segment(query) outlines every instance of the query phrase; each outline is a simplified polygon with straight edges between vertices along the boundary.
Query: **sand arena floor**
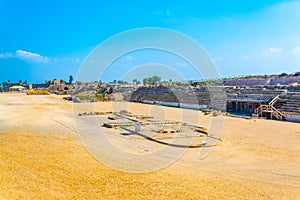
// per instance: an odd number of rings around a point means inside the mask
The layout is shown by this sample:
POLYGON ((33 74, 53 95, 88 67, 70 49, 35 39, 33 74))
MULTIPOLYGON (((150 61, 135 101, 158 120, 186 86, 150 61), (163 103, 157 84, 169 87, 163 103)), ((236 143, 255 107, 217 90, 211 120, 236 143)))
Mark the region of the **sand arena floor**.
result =
MULTIPOLYGON (((0 94, 0 199, 300 199, 300 124, 259 119, 253 120, 226 117, 221 136, 224 141, 222 146, 215 147, 205 159, 199 159, 199 149, 188 149, 182 157, 170 166, 152 173, 140 174, 125 173, 109 168, 95 159, 83 145, 78 135, 74 118, 72 103, 63 101, 61 96, 28 96, 21 94, 0 94)), ((150 113, 161 118, 161 108, 154 108, 149 105, 136 104, 130 103, 127 108, 133 113, 140 114, 150 113)), ((177 115, 180 110, 175 108, 164 108, 165 112, 164 118, 175 120, 177 115)), ((112 109, 110 103, 96 103, 95 107, 96 111, 108 111, 112 109)), ((200 125, 208 127, 213 117, 200 114, 200 125)), ((138 145, 146 145, 146 141, 139 139, 138 145)), ((115 141, 122 143, 122 137, 115 141)), ((82 110, 87 109, 83 103, 82 110)))

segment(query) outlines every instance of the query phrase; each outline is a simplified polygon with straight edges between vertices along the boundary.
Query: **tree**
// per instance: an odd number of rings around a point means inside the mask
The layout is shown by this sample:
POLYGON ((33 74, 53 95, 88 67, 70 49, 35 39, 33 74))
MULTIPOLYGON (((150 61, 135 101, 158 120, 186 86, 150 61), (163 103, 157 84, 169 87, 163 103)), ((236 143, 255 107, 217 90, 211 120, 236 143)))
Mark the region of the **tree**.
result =
POLYGON ((133 79, 133 84, 136 84, 137 83, 137 79, 133 79))
POLYGON ((118 80, 117 83, 121 85, 124 84, 128 84, 128 82, 123 80, 118 80))
POLYGON ((153 76, 153 77, 144 78, 143 80, 143 84, 149 84, 153 85, 159 83, 161 81, 161 77, 157 76, 153 76))
POLYGON ((149 84, 149 78, 145 78, 144 77, 143 82, 144 85, 149 84))
POLYGON ((19 83, 21 86, 22 84, 22 80, 19 80, 18 84, 19 83))
POLYGON ((283 73, 278 76, 281 77, 288 76, 288 74, 287 73, 283 73))
POLYGON ((73 80, 73 76, 71 74, 69 77, 69 84, 72 84, 73 80))
POLYGON ((153 76, 152 79, 152 83, 155 84, 159 83, 161 81, 161 77, 157 76, 153 76))
POLYGON ((23 83, 23 85, 27 85, 28 84, 26 79, 23 83))

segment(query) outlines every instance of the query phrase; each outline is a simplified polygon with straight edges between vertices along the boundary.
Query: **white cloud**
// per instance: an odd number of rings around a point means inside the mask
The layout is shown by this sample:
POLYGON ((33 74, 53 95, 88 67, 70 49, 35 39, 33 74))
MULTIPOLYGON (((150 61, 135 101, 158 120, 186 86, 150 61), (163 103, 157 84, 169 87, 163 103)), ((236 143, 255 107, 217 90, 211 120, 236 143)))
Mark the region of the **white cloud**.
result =
POLYGON ((43 56, 39 54, 26 51, 22 50, 17 50, 15 54, 15 57, 26 61, 29 62, 35 62, 46 63, 50 61, 50 58, 45 56, 43 56))
POLYGON ((291 54, 298 56, 300 56, 300 47, 297 47, 291 51, 291 54))
POLYGON ((13 54, 8 52, 4 53, 1 53, 0 55, 0 59, 5 59, 14 57, 13 56, 13 54))
POLYGON ((216 63, 220 62, 224 60, 222 57, 219 56, 217 57, 212 60, 216 63))
POLYGON ((177 62, 176 61, 175 66, 181 67, 185 67, 189 65, 185 62, 177 62))
POLYGON ((282 53, 283 51, 283 49, 281 48, 270 48, 268 49, 270 53, 282 53))
POLYGON ((125 62, 131 61, 134 60, 134 57, 129 55, 125 55, 127 56, 123 57, 122 61, 125 62))
POLYGON ((270 56, 274 54, 279 54, 283 53, 283 49, 278 47, 274 48, 271 47, 266 50, 262 52, 261 53, 262 56, 266 57, 270 56))
MULTIPOLYGON (((81 60, 77 57, 77 58, 72 59, 69 61, 73 64, 81 62, 79 61, 81 60)), ((54 59, 56 59, 55 57, 54 59)))

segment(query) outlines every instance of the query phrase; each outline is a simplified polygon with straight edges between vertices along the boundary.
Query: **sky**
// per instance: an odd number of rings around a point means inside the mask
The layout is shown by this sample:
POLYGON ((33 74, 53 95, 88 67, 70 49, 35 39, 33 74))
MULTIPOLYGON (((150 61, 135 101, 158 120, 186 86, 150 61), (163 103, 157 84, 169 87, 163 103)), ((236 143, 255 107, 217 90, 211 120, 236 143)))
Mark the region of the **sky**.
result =
MULTIPOLYGON (((174 30, 186 35, 196 41, 207 53, 215 64, 221 77, 233 77, 258 74, 294 73, 300 70, 300 1, 294 0, 232 0, 222 1, 212 0, 208 1, 196 0, 192 1, 172 0, 158 0, 124 1, 118 0, 106 1, 88 0, 84 1, 68 0, 63 1, 13 0, 0 0, 0 16, 1 20, 0 33, 0 83, 9 80, 16 82, 20 80, 26 80, 30 83, 42 83, 47 79, 69 79, 69 75, 74 75, 75 81, 80 68, 92 50, 109 38, 124 31, 146 27, 156 27, 174 30)), ((159 75, 166 80, 198 80, 199 76, 195 72, 192 66, 180 57, 167 52, 146 49, 138 52, 130 52, 114 61, 99 79, 106 81, 110 81, 122 79, 132 80, 134 77, 141 80, 146 76, 159 75)))

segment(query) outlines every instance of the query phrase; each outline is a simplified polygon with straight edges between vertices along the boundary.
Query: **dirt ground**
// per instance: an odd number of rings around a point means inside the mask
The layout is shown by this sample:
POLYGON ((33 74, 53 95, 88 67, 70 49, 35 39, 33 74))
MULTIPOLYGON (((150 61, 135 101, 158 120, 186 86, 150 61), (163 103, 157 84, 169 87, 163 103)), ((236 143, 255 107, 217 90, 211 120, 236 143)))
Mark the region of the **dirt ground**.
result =
MULTIPOLYGON (((171 165, 155 172, 140 174, 127 173, 112 169, 104 165, 92 156, 82 143, 78 135, 74 118, 72 103, 63 101, 61 96, 29 96, 21 94, 0 94, 0 199, 300 199, 300 124, 259 119, 246 119, 226 117, 224 123, 220 137, 224 140, 223 145, 215 147, 205 159, 199 159, 200 149, 188 149, 183 156, 171 165)), ((164 108, 147 105, 128 103, 128 109, 132 112, 138 114, 148 113, 160 117, 164 113, 164 118, 177 120, 181 109, 173 108, 164 108)), ((95 111, 108 111, 113 109, 110 103, 100 103, 95 103, 95 111)), ((208 128, 213 117, 200 114, 200 124, 208 128)), ((139 144, 147 143, 142 139, 138 139, 139 144)), ((86 110, 83 103, 81 110, 86 110)))

